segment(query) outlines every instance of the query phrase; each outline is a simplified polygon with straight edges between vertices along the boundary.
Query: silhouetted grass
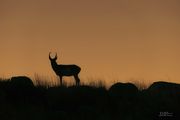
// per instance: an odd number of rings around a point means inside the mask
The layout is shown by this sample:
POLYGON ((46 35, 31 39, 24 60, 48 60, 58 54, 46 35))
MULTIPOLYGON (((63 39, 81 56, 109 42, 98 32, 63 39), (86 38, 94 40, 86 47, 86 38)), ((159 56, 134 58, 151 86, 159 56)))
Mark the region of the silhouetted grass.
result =
POLYGON ((159 82, 153 84, 148 87, 141 83, 135 85, 131 83, 116 83, 108 88, 106 87, 105 82, 101 81, 85 83, 83 83, 79 86, 71 85, 67 84, 60 86, 56 83, 57 84, 42 81, 47 78, 36 76, 33 85, 29 78, 23 76, 21 77, 15 77, 12 79, 0 79, 0 120, 66 120, 130 120, 174 120, 178 118, 180 105, 180 85, 175 83, 159 82))

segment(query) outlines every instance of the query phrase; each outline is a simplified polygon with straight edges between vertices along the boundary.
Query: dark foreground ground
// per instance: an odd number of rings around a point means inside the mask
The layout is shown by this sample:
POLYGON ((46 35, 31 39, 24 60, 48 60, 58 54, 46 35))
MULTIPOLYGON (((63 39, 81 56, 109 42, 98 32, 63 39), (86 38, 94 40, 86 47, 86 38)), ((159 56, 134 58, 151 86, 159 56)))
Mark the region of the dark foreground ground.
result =
POLYGON ((4 81, 0 81, 0 120, 180 120, 180 84, 171 83, 163 82, 155 82, 147 89, 139 91, 136 86, 130 83, 117 83, 111 86, 108 90, 103 87, 81 86, 76 87, 76 86, 67 87, 63 86, 59 87, 50 87, 34 86, 30 79, 26 77, 15 77, 10 80, 4 81))

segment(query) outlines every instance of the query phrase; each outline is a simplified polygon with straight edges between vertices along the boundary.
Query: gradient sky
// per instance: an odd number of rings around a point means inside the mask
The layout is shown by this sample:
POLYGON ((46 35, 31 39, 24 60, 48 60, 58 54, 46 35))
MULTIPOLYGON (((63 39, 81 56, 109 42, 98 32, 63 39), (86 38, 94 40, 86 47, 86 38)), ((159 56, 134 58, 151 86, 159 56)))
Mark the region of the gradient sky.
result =
POLYGON ((48 57, 50 51, 58 53, 58 63, 66 64, 73 63, 82 67, 81 78, 94 78, 103 79, 107 82, 118 81, 126 81, 134 79, 147 81, 166 80, 176 82, 180 82, 180 1, 178 0, 0 0, 0 69, 0 76, 3 76, 7 77, 15 75, 34 75, 34 73, 47 76, 55 76, 54 72, 52 71, 48 57))

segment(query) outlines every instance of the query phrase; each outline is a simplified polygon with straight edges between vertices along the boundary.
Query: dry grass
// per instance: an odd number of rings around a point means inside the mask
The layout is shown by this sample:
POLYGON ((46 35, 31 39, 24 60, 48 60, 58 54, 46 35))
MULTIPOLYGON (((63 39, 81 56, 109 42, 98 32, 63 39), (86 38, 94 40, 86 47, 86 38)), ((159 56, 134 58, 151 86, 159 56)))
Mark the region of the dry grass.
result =
MULTIPOLYGON (((31 77, 32 80, 35 85, 35 86, 39 86, 47 88, 57 86, 61 85, 60 84, 59 78, 56 76, 48 76, 37 74, 35 72, 34 76, 31 77)), ((108 83, 104 80, 100 78, 88 77, 89 78, 81 79, 81 85, 83 85, 93 87, 102 87, 108 89, 114 84, 118 82, 123 82, 121 81, 115 80, 111 82, 108 83)), ((139 90, 143 90, 148 88, 151 84, 151 82, 146 80, 130 79, 131 80, 123 81, 124 82, 129 82, 134 84, 139 90)), ((70 86, 74 86, 75 84, 74 78, 72 77, 64 77, 63 80, 63 86, 67 86, 66 87, 70 86)), ((1 76, 0 81, 9 80, 6 77, 2 77, 1 76)))

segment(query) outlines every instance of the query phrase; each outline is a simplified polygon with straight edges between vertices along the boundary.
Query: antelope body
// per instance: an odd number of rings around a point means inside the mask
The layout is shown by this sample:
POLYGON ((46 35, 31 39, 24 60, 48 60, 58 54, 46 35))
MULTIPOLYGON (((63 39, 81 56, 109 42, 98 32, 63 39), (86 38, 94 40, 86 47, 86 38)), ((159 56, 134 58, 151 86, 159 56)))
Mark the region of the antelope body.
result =
POLYGON ((56 59, 57 61, 57 53, 54 58, 51 58, 50 54, 52 53, 49 53, 49 60, 50 58, 52 68, 56 74, 57 75, 60 77, 60 83, 62 86, 62 77, 65 76, 74 76, 75 82, 76 80, 76 85, 79 85, 80 84, 80 80, 78 76, 79 72, 80 74, 81 68, 78 66, 73 64, 69 65, 57 64, 56 59))

